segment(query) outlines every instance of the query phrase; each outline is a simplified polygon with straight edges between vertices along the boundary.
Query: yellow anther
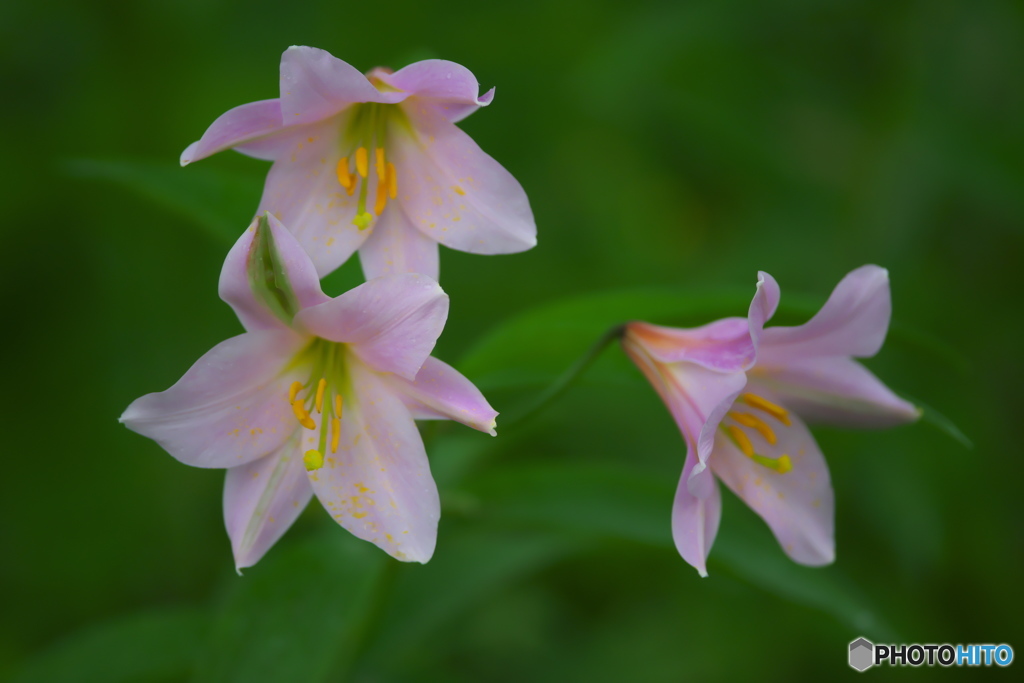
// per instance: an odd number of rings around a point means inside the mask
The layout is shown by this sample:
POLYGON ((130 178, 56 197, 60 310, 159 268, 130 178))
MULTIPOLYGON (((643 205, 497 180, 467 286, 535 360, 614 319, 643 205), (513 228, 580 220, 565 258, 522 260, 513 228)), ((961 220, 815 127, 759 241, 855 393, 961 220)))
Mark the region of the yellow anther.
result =
POLYGON ((763 421, 759 418, 751 414, 731 411, 727 415, 743 425, 755 429, 762 435, 769 444, 773 445, 777 442, 777 438, 773 430, 763 421))
POLYGON ((346 189, 346 194, 351 197, 355 192, 357 188, 359 179, 358 176, 350 176, 351 183, 346 189))
POLYGON ((378 181, 376 192, 376 197, 374 209, 374 213, 379 216, 383 211, 386 206, 387 200, 387 191, 386 182, 382 181, 378 181))
POLYGON ((385 161, 385 152, 383 148, 377 147, 375 150, 376 167, 378 180, 382 182, 386 180, 387 169, 385 161))
POLYGON ((320 378, 318 385, 315 400, 315 404, 317 412, 322 412, 322 408, 324 395, 327 383, 325 378, 320 378))
POLYGON ((344 156, 338 163, 336 167, 336 172, 339 184, 348 190, 353 186, 353 179, 348 170, 348 158, 344 156))
POLYGON ((338 418, 342 418, 343 397, 339 394, 335 394, 334 398, 335 416, 338 418))
POLYGON ((752 393, 744 393, 741 397, 744 402, 753 407, 767 413, 787 426, 791 425, 791 421, 788 415, 788 411, 780 406, 767 400, 762 397, 752 393))
POLYGON ((368 157, 368 150, 364 147, 359 147, 356 152, 355 161, 356 159, 356 167, 359 175, 365 178, 367 177, 369 168, 368 157))
POLYGON ((307 471, 314 471, 320 469, 323 465, 324 458, 322 453, 314 448, 305 452, 303 456, 303 462, 307 471))
POLYGON ((356 215, 352 222, 361 230, 366 229, 373 220, 373 215, 368 212, 363 212, 356 215))
POLYGON ((748 457, 754 457, 754 449, 752 444, 748 437, 740 428, 733 425, 727 425, 726 428, 742 452, 748 457))
POLYGON ((298 393, 302 388, 302 383, 298 381, 294 381, 290 387, 289 392, 289 402, 294 402, 298 393))
POLYGON ((315 422, 310 418, 308 413, 303 406, 303 399, 293 400, 291 404, 295 415, 301 425, 306 428, 312 430, 316 428, 315 422))
POLYGON ((395 199, 397 196, 397 176, 395 167, 393 163, 389 162, 387 164, 387 176, 388 194, 391 199, 395 199))
POLYGON ((333 418, 331 424, 331 452, 336 454, 340 438, 341 428, 341 422, 339 418, 333 418))

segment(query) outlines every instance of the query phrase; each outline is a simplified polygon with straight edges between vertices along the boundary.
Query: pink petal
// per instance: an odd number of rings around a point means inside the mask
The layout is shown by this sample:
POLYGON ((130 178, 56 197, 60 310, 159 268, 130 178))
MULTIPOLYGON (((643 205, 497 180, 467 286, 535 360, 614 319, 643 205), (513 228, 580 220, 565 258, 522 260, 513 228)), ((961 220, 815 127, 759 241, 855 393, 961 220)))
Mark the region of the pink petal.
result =
POLYGON ((760 341, 765 325, 773 316, 778 306, 780 299, 780 289, 775 279, 768 273, 759 270, 755 294, 748 310, 749 335, 755 349, 759 346, 760 341))
POLYGON ((448 312, 448 297, 433 279, 417 274, 400 274, 380 277, 365 283, 327 302, 301 311, 295 318, 296 327, 322 338, 351 345, 352 351, 364 362, 380 372, 393 372, 412 381, 429 355, 442 331, 448 312))
POLYGON ((229 110, 216 119, 209 127, 200 139, 187 147, 180 156, 181 167, 207 157, 215 153, 271 134, 280 130, 283 126, 280 101, 276 98, 248 103, 229 110))
POLYGON ((887 270, 877 266, 867 265, 852 271, 839 283, 822 309, 808 323, 795 327, 775 327, 765 330, 759 356, 759 364, 780 365, 813 356, 841 356, 870 357, 877 353, 885 338, 891 314, 891 302, 887 270))
POLYGON ((450 419, 495 436, 495 419, 498 413, 493 410, 479 390, 467 379, 452 367, 433 357, 428 357, 413 382, 394 375, 384 379, 396 395, 400 396, 415 419, 450 419))
MULTIPOLYGON (((830 564, 834 559, 834 503, 828 468, 816 443, 804 424, 793 415, 789 427, 760 412, 755 415, 768 423, 777 436, 777 444, 771 445, 753 429, 746 429, 757 454, 774 459, 786 454, 792 462, 792 471, 779 473, 746 457, 724 434, 719 433, 710 462, 711 468, 720 479, 765 520, 788 556, 798 563, 815 566, 830 564)), ((736 406, 737 412, 754 412, 743 406, 736 406)), ((738 424, 728 418, 727 423, 738 424)), ((777 400, 769 395, 769 400, 777 400)))
POLYGON ((710 369, 726 372, 743 370, 754 361, 754 349, 751 341, 747 320, 743 318, 726 318, 701 327, 689 329, 663 327, 641 322, 630 323, 627 327, 629 334, 645 347, 647 352, 655 359, 664 363, 686 361, 710 369))
POLYGON ((701 499, 691 493, 687 484, 697 460, 691 450, 687 457, 674 500, 672 515, 672 531, 676 548, 685 561, 697 569, 702 578, 707 576, 706 560, 717 533, 721 515, 721 500, 718 485, 712 480, 707 496, 701 499))
POLYGON ((758 365, 750 374, 749 390, 755 392, 764 391, 778 396, 782 404, 808 421, 829 423, 847 427, 870 428, 888 427, 916 420, 920 415, 920 410, 891 391, 872 373, 858 362, 847 357, 810 357, 777 367, 758 365))
POLYGON ((198 360, 175 385, 163 392, 147 394, 133 402, 119 419, 130 429, 155 440, 174 457, 188 465, 211 468, 228 468, 246 464, 278 449, 298 426, 288 400, 288 388, 298 377, 299 368, 291 367, 291 361, 308 341, 290 330, 268 330, 239 335, 217 345, 198 360))
POLYGON ((397 273, 419 273, 437 280, 439 272, 438 244, 410 224, 398 205, 386 208, 373 228, 371 236, 361 247, 359 253, 363 271, 367 280, 380 276, 397 273))
POLYGON ((432 107, 434 111, 453 123, 462 120, 482 106, 486 106, 492 101, 494 92, 493 88, 480 98, 478 81, 470 70, 456 63, 444 60, 432 59, 413 63, 391 74, 381 69, 373 70, 370 75, 397 89, 417 98, 418 102, 432 107))
POLYGON ((416 135, 395 137, 394 155, 398 182, 398 199, 410 222, 429 237, 451 248, 471 253, 492 254, 520 252, 536 245, 536 226, 525 192, 512 175, 478 147, 468 135, 426 106, 411 101, 404 107, 416 129, 416 135))
POLYGON ((352 223, 357 207, 358 195, 349 196, 337 178, 336 166, 341 156, 339 137, 343 123, 341 117, 303 128, 307 135, 289 137, 291 147, 281 152, 268 174, 258 213, 269 211, 288 227, 311 258, 320 276, 327 275, 348 259, 371 234, 371 230, 361 230, 352 223))
MULTIPOLYGON (((338 523, 359 538, 372 542, 398 560, 426 563, 433 554, 440 511, 438 495, 420 435, 409 412, 398 397, 361 363, 355 361, 349 364, 354 396, 346 396, 339 447, 336 453, 326 452, 323 468, 309 473, 310 483, 319 500, 338 523)), ((315 437, 306 436, 301 449, 317 448, 315 437)))
POLYGON ((375 88, 362 73, 345 62, 320 49, 301 46, 292 46, 283 53, 280 68, 281 113, 288 125, 312 123, 331 117, 353 103, 372 102, 398 102, 406 98, 402 93, 382 93, 375 88))
MULTIPOLYGON (((247 331, 284 328, 286 324, 278 318, 254 295, 248 275, 248 263, 259 221, 257 217, 229 252, 221 272, 219 284, 219 296, 231 306, 247 331)), ((330 299, 322 292, 317 274, 309 257, 289 231, 273 215, 269 215, 267 220, 278 257, 301 308, 317 305, 330 299)))
POLYGON ((296 520, 313 495, 298 447, 298 439, 290 439, 276 452, 244 465, 227 470, 224 494, 224 515, 226 527, 230 538, 237 569, 253 566, 296 520))

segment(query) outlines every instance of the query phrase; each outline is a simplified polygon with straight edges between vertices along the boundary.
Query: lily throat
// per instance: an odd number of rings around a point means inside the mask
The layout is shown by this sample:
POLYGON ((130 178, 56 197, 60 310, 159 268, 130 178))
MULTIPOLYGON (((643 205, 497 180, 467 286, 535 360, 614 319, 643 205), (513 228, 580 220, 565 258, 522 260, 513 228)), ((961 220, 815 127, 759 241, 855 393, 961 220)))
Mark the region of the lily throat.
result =
POLYGON ((301 428, 319 433, 317 448, 307 449, 303 456, 303 462, 307 471, 314 472, 322 467, 327 453, 337 453, 341 435, 341 424, 345 402, 344 395, 351 392, 346 369, 347 363, 345 345, 317 338, 295 361, 310 368, 309 378, 304 382, 295 380, 289 388, 287 399, 296 420, 301 428))
POLYGON ((356 214, 352 222, 361 230, 367 229, 375 216, 380 216, 389 201, 397 198, 398 186, 398 174, 394 164, 389 158, 388 149, 394 141, 395 126, 410 129, 407 117, 399 105, 369 102, 354 105, 341 136, 341 156, 336 166, 336 175, 339 183, 350 197, 358 193, 356 214), (372 215, 368 209, 370 186, 375 181, 372 215))
POLYGON ((769 418, 785 427, 791 426, 792 422, 786 409, 756 394, 747 392, 741 395, 727 415, 720 428, 745 456, 757 463, 780 474, 784 474, 792 470, 792 462, 788 454, 783 454, 776 458, 771 458, 758 453, 750 436, 753 432, 770 446, 774 446, 778 440, 774 428, 763 418, 769 418), (739 403, 743 403, 757 412, 739 412, 736 408, 739 403))

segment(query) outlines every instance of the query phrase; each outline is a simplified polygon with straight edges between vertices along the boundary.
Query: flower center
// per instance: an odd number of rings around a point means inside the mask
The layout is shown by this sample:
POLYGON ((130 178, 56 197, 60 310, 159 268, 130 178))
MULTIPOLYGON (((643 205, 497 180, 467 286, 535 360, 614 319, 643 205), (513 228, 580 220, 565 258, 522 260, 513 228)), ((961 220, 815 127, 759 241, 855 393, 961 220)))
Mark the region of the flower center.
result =
MULTIPOLYGON (((722 424, 721 428, 745 456, 757 463, 781 474, 788 472, 793 468, 789 455, 784 454, 777 458, 772 458, 756 453, 753 443, 744 428, 755 431, 770 445, 777 444, 777 436, 769 424, 756 414, 731 410, 726 416, 737 424, 722 424)), ((754 393, 743 393, 737 403, 742 402, 748 406, 778 421, 784 426, 792 425, 787 410, 754 393)))
POLYGON ((306 450, 302 460, 308 472, 322 468, 329 444, 331 454, 337 452, 341 431, 341 420, 343 412, 343 390, 349 389, 344 354, 344 344, 329 342, 318 338, 300 355, 300 360, 311 364, 310 378, 305 382, 294 381, 289 389, 288 400, 296 419, 303 428, 319 432, 319 448, 306 450))
POLYGON ((371 159, 375 168, 376 183, 373 213, 378 216, 382 213, 388 200, 397 198, 398 179, 394 164, 388 160, 386 149, 388 142, 390 124, 408 123, 404 113, 398 105, 374 103, 353 104, 353 110, 342 136, 342 158, 337 162, 336 171, 338 181, 350 197, 359 191, 356 215, 352 222, 361 230, 368 228, 374 216, 366 209, 371 179, 371 159))

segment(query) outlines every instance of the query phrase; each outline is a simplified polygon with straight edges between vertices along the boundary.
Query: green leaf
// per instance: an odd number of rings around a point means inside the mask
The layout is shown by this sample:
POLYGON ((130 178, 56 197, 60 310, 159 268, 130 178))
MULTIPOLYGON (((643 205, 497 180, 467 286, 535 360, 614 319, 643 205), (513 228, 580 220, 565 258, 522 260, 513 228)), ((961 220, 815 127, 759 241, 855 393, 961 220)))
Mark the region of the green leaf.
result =
MULTIPOLYGON (((588 538, 609 538, 636 541, 674 549, 669 526, 676 482, 610 466, 545 464, 495 470, 466 484, 466 490, 480 500, 479 514, 482 519, 517 524, 531 528, 561 529, 588 538)), ((857 631, 883 638, 893 637, 893 630, 837 567, 809 568, 795 564, 784 555, 765 525, 741 504, 728 496, 719 534, 709 557, 713 581, 715 564, 742 579, 785 600, 827 613, 857 631)))
POLYGON ((586 546, 582 542, 547 532, 519 532, 467 524, 448 526, 442 524, 435 557, 426 566, 403 565, 381 623, 381 627, 362 661, 361 670, 382 671, 394 666, 397 652, 414 647, 436 630, 502 587, 578 552, 586 546))
POLYGON ((214 623, 211 636, 199 662, 196 681, 255 683, 328 681, 335 667, 345 667, 354 655, 371 617, 377 586, 386 562, 395 562, 372 545, 353 538, 336 528, 329 533, 298 544, 278 546, 256 566, 246 570, 244 576, 231 579, 231 588, 214 623))
POLYGON ((112 160, 76 159, 65 162, 65 167, 70 174, 78 177, 112 182, 150 199, 191 219, 212 238, 226 245, 234 244, 253 217, 258 204, 263 181, 260 177, 232 174, 209 168, 180 168, 177 164, 136 160, 112 160))
POLYGON ((929 406, 918 399, 912 397, 905 393, 900 392, 903 398, 917 406, 921 411, 921 418, 923 422, 931 425, 948 436, 952 438, 968 449, 973 449, 974 445, 970 438, 965 435, 957 426, 953 421, 935 409, 929 406))
POLYGON ((35 655, 13 679, 13 683, 131 683, 179 680, 187 676, 209 628, 209 616, 197 609, 183 608, 128 616, 90 626, 35 655))

